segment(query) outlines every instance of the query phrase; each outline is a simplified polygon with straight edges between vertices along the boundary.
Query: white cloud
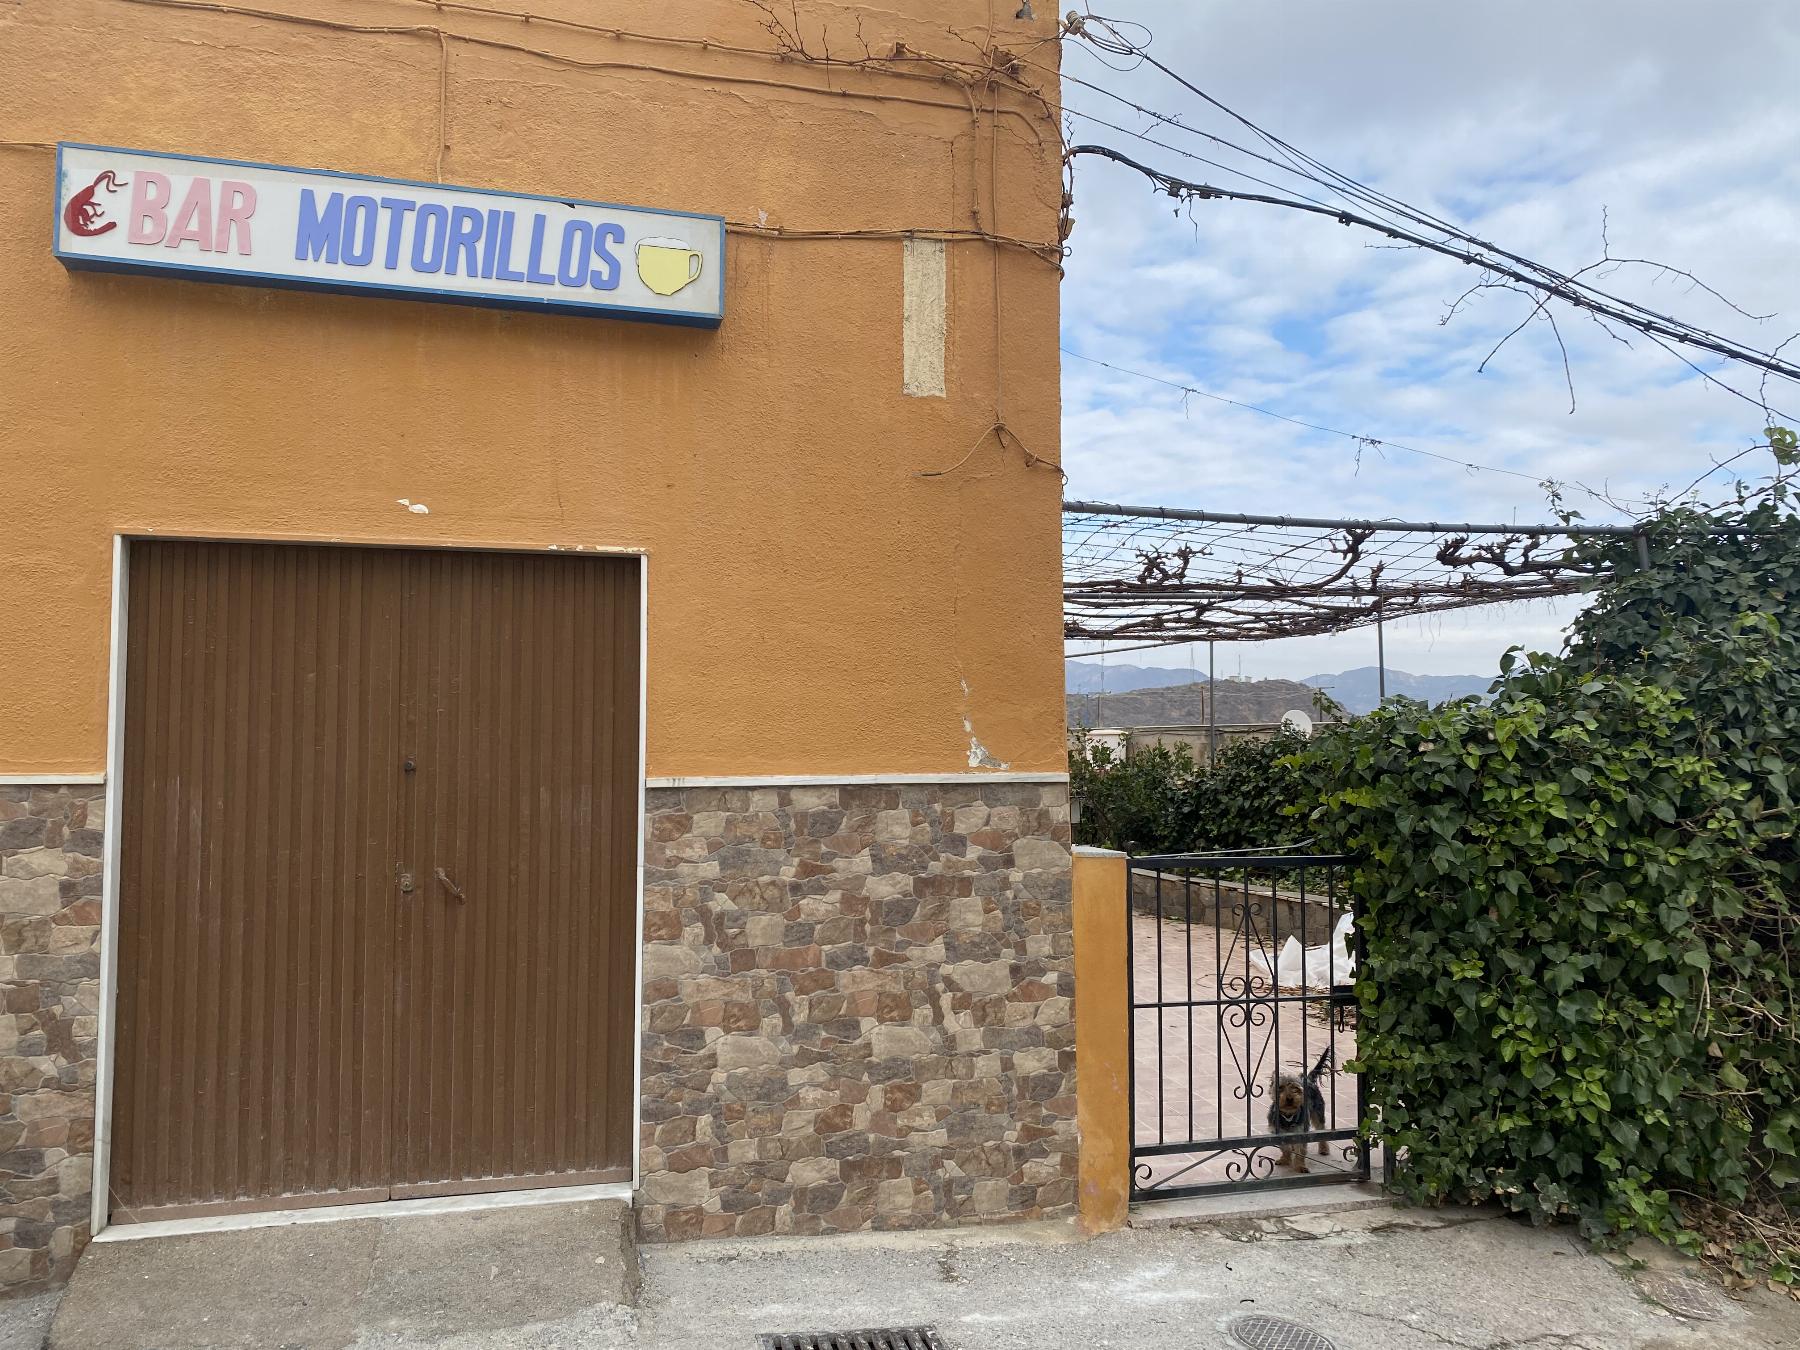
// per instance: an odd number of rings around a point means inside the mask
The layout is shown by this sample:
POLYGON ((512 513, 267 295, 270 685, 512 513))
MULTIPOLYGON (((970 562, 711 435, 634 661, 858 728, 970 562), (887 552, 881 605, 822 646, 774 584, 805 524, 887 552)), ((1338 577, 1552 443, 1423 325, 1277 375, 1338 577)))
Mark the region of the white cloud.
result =
MULTIPOLYGON (((1379 240, 1319 218, 1249 204, 1199 203, 1180 213, 1124 168, 1087 157, 1077 162, 1074 246, 1064 290, 1064 343, 1074 350, 1308 420, 1527 474, 1477 474, 1394 449, 1357 458, 1355 444, 1073 360, 1064 360, 1064 445, 1071 497, 1255 512, 1516 521, 1547 516, 1537 478, 1575 479, 1632 499, 1662 484, 1682 485, 1753 437, 1762 419, 1644 340, 1628 349, 1579 316, 1558 314, 1576 393, 1571 414, 1561 354, 1547 323, 1531 323, 1478 373, 1483 356, 1530 308, 1520 295, 1484 292, 1446 324, 1445 309, 1472 280, 1468 267, 1423 253, 1368 247, 1379 240)), ((1277 135, 1332 165, 1525 254, 1571 270, 1598 258, 1603 211, 1614 255, 1656 258, 1693 272, 1750 310, 1783 316, 1762 325, 1739 316, 1683 279, 1638 266, 1617 269, 1606 282, 1620 294, 1767 348, 1800 327, 1800 105, 1781 75, 1800 59, 1800 7, 1783 0, 1742 0, 1725 8, 1655 0, 1530 1, 1501 9, 1382 0, 1245 5, 1224 0, 1139 0, 1120 15, 1151 27, 1158 57, 1277 135)), ((1509 641, 1552 647, 1564 608, 1440 618, 1428 633, 1389 629, 1389 664, 1416 671, 1490 670, 1509 641)), ((1071 49, 1065 70, 1237 142, 1276 152, 1150 67, 1118 73, 1071 49)), ((1247 672, 1303 674, 1372 662, 1373 635, 1357 633, 1315 649, 1282 643, 1243 653, 1247 672)), ((1156 167, 1230 184, 1219 171, 1077 120, 1076 139, 1113 145, 1156 167)), ((1149 134, 1286 185, 1295 180, 1166 126, 1149 134)), ((1149 128, 1136 114, 1070 83, 1067 103, 1124 125, 1149 128)), ((1614 514, 1575 495, 1570 502, 1598 520, 1614 514)), ((1187 665, 1185 651, 1129 658, 1187 665)), ((1754 377, 1720 372, 1753 391, 1754 377)))

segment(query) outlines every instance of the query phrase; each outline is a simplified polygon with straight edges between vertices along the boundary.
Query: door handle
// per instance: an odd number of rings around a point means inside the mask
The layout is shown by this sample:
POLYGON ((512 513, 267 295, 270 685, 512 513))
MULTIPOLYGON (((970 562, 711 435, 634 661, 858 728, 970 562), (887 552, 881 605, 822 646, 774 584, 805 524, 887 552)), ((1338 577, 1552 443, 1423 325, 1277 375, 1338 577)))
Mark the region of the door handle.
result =
POLYGON ((463 890, 453 881, 442 867, 436 867, 435 872, 436 878, 450 893, 460 903, 467 904, 467 898, 463 890))

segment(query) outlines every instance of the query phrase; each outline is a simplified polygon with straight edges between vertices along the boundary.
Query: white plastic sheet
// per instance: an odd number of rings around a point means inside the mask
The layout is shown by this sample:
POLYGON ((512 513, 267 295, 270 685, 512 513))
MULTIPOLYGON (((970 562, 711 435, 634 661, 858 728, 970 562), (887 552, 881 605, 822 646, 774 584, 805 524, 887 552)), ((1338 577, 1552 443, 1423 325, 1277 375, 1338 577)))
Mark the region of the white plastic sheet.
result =
POLYGON ((1340 917, 1329 943, 1304 949, 1292 934, 1286 938, 1271 967, 1265 949, 1253 949, 1250 954, 1251 962, 1279 988, 1303 988, 1329 991, 1333 985, 1350 983, 1354 970, 1354 957, 1349 947, 1349 940, 1354 931, 1354 921, 1352 915, 1345 914, 1340 917))

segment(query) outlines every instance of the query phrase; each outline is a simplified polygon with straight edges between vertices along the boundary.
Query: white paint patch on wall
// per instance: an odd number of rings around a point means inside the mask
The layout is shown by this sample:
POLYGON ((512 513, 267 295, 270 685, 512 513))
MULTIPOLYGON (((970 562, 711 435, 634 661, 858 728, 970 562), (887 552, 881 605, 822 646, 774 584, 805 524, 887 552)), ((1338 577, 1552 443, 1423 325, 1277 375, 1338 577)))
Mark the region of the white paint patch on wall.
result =
POLYGON ((972 769, 1006 770, 1010 768, 1010 762, 1000 760, 993 755, 975 734, 969 712, 970 690, 966 679, 959 677, 964 709, 962 719, 963 730, 969 737, 968 765, 972 769))
POLYGON ((943 240, 907 238, 903 246, 903 394, 921 397, 945 397, 946 333, 946 245, 943 240))
MULTIPOLYGON (((1000 760, 993 756, 977 737, 973 735, 971 730, 968 760, 970 768, 989 768, 1003 771, 1011 767, 1009 762, 1000 760)), ((967 719, 965 719, 965 729, 970 729, 967 719)))

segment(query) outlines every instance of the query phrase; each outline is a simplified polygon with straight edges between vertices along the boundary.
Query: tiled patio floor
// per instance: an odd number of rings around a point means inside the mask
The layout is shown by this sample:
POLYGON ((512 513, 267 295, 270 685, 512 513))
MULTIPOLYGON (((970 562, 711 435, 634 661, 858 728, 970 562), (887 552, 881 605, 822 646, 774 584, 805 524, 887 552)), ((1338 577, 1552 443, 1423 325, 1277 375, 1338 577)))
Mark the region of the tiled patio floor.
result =
MULTIPOLYGON (((1355 1052, 1355 1031, 1328 1025, 1323 991, 1311 991, 1320 1001, 1282 1003, 1277 1018, 1273 1005, 1141 1008, 1133 1013, 1135 1138, 1138 1145, 1268 1135, 1269 1086, 1276 1067, 1303 1073, 1329 1047, 1338 1068, 1319 1079, 1326 1100, 1326 1129, 1353 1129, 1356 1123, 1356 1079, 1340 1068, 1355 1052)), ((1192 924, 1133 914, 1134 1004, 1216 999, 1222 980, 1228 997, 1242 997, 1248 975, 1255 995, 1272 993, 1261 969, 1249 960, 1248 948, 1261 942, 1272 957, 1279 944, 1261 932, 1247 942, 1232 926, 1217 928, 1208 914, 1192 924)), ((1149 1159, 1150 1179, 1138 1176, 1138 1185, 1156 1184, 1180 1172, 1179 1186, 1241 1178, 1246 1156, 1235 1152, 1193 1165, 1206 1152, 1204 1145, 1193 1152, 1149 1159)), ((1349 1171, 1354 1164, 1343 1155, 1349 1140, 1332 1141, 1329 1156, 1321 1159, 1314 1144, 1307 1162, 1311 1171, 1349 1171)), ((1292 1175, 1275 1169, 1275 1150, 1255 1150, 1250 1160, 1251 1175, 1292 1175)), ((1309 940, 1322 943, 1326 934, 1308 932, 1309 940)))

